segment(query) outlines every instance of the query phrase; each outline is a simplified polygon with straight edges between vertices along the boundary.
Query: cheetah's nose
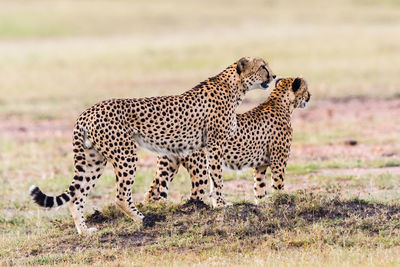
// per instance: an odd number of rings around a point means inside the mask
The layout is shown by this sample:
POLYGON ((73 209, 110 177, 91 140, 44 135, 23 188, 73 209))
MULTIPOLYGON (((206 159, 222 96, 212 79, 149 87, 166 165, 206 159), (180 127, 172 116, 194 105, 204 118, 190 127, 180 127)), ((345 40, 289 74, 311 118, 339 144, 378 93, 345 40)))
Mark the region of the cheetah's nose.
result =
POLYGON ((277 78, 276 77, 275 73, 273 76, 273 79, 277 78))

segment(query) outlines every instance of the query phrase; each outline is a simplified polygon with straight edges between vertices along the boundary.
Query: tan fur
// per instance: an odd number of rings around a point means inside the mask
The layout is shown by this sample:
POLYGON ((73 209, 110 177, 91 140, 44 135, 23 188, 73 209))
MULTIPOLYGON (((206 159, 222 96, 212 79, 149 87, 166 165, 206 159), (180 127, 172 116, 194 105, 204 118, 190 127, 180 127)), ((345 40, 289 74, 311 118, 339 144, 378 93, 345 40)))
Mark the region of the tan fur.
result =
MULTIPOLYGON (((303 78, 288 78, 280 81, 267 100, 257 107, 243 114, 237 114, 237 128, 235 134, 223 143, 221 152, 226 166, 233 169, 241 169, 247 167, 254 167, 254 191, 257 202, 265 197, 266 188, 265 177, 267 167, 271 168, 273 188, 279 190, 284 189, 285 168, 289 155, 292 138, 291 115, 294 109, 303 105, 311 99, 307 84, 303 78), (297 83, 298 89, 294 92, 292 86, 297 83)), ((204 200, 205 188, 208 183, 208 172, 212 173, 214 168, 208 168, 207 163, 204 159, 206 151, 193 152, 192 154, 184 158, 159 157, 156 175, 150 188, 146 195, 146 200, 159 200, 167 198, 168 186, 173 179, 181 163, 188 170, 192 183, 191 199, 204 200)), ((211 175, 213 191, 222 192, 222 179, 217 180, 211 175)), ((214 198, 219 195, 212 192, 212 197, 214 198)))
MULTIPOLYGON (((117 188, 116 205, 130 217, 140 219, 144 217, 134 206, 131 189, 134 182, 137 161, 136 146, 139 145, 161 154, 166 154, 172 157, 180 157, 200 149, 204 149, 214 170, 211 174, 216 183, 220 184, 222 160, 221 145, 231 134, 236 120, 235 110, 242 100, 246 92, 252 89, 260 88, 273 79, 274 75, 265 61, 259 58, 242 58, 214 77, 210 78, 188 91, 180 95, 134 99, 113 99, 101 102, 89 108, 80 115, 75 126, 73 143, 75 175, 71 187, 58 197, 45 196, 38 187, 32 186, 31 193, 33 199, 40 205, 48 207, 55 207, 70 201, 70 207, 78 232, 88 234, 94 229, 87 229, 83 216, 83 210, 87 196, 97 180, 100 176, 107 161, 111 162, 115 170, 117 188)), ((216 200, 223 205, 225 200, 221 196, 216 200)))

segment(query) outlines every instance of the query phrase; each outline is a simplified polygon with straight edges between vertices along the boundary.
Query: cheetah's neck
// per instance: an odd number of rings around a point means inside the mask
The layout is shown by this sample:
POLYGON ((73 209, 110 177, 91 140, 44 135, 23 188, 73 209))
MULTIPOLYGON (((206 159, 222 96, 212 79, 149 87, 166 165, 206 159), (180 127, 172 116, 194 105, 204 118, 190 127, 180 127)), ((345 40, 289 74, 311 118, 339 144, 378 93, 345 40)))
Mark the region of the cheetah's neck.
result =
POLYGON ((267 100, 261 105, 264 107, 268 106, 272 106, 285 110, 289 116, 291 115, 294 109, 294 104, 290 99, 290 89, 289 89, 282 87, 276 87, 271 93, 271 94, 267 100))
POLYGON ((226 85, 230 92, 229 93, 232 97, 233 102, 235 106, 233 108, 237 108, 242 102, 248 89, 246 84, 243 84, 240 79, 239 75, 236 70, 237 64, 235 63, 228 67, 222 72, 218 75, 222 82, 223 81, 226 85))

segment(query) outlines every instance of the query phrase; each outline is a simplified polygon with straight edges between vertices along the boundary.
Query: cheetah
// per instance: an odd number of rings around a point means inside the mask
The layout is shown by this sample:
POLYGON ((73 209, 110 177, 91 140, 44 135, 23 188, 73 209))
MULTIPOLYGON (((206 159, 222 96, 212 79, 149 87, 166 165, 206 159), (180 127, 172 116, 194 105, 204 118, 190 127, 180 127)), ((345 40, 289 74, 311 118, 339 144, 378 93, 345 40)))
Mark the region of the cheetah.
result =
MULTIPOLYGON (((56 196, 49 196, 45 194, 36 186, 31 186, 30 194, 35 203, 43 207, 52 208, 61 206, 68 202, 70 211, 79 234, 91 234, 97 228, 88 228, 85 223, 83 211, 89 193, 101 175, 107 163, 111 161, 116 177, 116 204, 125 214, 134 219, 142 220, 144 216, 134 205, 131 191, 136 171, 137 153, 137 145, 159 154, 174 157, 185 157, 194 151, 204 149, 213 171, 211 175, 217 183, 221 180, 222 152, 220 144, 232 134, 236 123, 235 109, 241 102, 247 91, 254 89, 267 89, 270 82, 276 77, 266 62, 260 58, 244 57, 229 66, 219 74, 204 81, 193 88, 180 95, 145 98, 117 99, 107 100, 94 105, 83 112, 78 118, 74 127, 73 134, 74 174, 72 183, 64 192, 56 196)), ((224 200, 219 198, 222 206, 224 200)))
MULTIPOLYGON (((276 190, 282 190, 284 186, 285 170, 290 150, 292 138, 291 115, 295 108, 304 108, 311 97, 306 81, 302 78, 287 78, 277 80, 274 90, 266 101, 248 112, 241 114, 237 114, 237 128, 235 134, 226 140, 222 146, 223 166, 236 170, 251 166, 254 170, 254 191, 256 203, 265 199, 266 193, 266 187, 265 178, 267 167, 271 167, 272 179, 272 187, 276 190)), ((153 182, 145 196, 145 201, 158 201, 167 199, 169 183, 173 180, 181 164, 187 169, 190 174, 192 184, 190 200, 202 201, 205 194, 205 188, 208 182, 208 171, 213 171, 213 165, 208 169, 205 157, 205 150, 194 152, 187 157, 159 156, 157 164, 157 170, 153 182)), ((219 176, 211 176, 211 196, 219 195, 222 190, 222 182, 219 176)))

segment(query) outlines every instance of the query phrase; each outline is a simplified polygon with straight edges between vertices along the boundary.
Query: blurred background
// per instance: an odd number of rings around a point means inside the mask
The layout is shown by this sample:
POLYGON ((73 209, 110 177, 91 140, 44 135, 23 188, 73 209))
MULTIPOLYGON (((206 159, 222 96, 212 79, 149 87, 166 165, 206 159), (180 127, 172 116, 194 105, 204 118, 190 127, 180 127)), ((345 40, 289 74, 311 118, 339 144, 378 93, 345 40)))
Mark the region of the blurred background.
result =
MULTIPOLYGON (((280 1, 270 0, 248 1, 156 1, 0 1, 0 66, 1 114, 33 119, 54 118, 74 119, 83 109, 101 100, 112 97, 140 97, 181 93, 218 72, 242 56, 259 56, 265 58, 278 76, 290 76, 301 75, 308 80, 315 99, 355 96, 393 97, 399 95, 400 77, 398 63, 400 59, 400 2, 396 0, 280 1)), ((265 92, 253 92, 248 99, 265 99, 265 92)))
MULTIPOLYGON (((27 190, 34 182, 46 192, 60 192, 71 182, 72 168, 71 136, 74 120, 86 108, 102 100, 114 97, 137 97, 179 94, 193 87, 201 81, 218 73, 242 56, 262 56, 278 76, 303 76, 308 82, 312 95, 310 106, 305 110, 296 110, 293 119, 294 141, 288 169, 287 190, 309 187, 343 186, 351 194, 359 194, 386 199, 399 198, 400 68, 400 1, 392 0, 279 1, 275 0, 183 1, 179 0, 127 1, 73 1, 61 0, 41 1, 3 0, 0 4, 0 207, 8 209, 3 212, 3 218, 12 218, 17 210, 29 212, 33 207, 27 196, 27 190)), ((252 200, 251 171, 225 172, 226 190, 228 198, 252 200)), ((154 175, 155 155, 141 151, 140 164, 134 189, 137 200, 141 200, 154 175)), ((109 168, 90 198, 105 204, 112 202, 114 194, 114 176, 109 168)), ((178 201, 188 196, 190 184, 186 172, 181 170, 171 189, 171 199, 178 201)), ((258 90, 249 93, 238 112, 243 112, 265 100, 269 92, 258 90)), ((70 216, 64 208, 61 216, 70 216)), ((47 212, 45 216, 59 216, 47 212)))

